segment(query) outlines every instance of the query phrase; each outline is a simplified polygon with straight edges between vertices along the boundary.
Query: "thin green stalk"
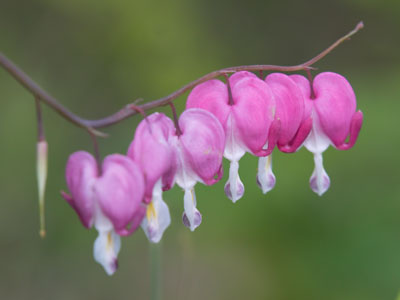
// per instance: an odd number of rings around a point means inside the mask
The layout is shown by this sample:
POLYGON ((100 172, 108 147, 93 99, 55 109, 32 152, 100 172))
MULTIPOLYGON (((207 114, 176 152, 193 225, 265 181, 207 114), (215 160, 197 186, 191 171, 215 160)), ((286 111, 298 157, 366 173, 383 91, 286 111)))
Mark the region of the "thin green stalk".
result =
POLYGON ((150 290, 151 300, 162 300, 162 269, 161 265, 162 261, 162 245, 160 241, 158 244, 150 243, 150 290))

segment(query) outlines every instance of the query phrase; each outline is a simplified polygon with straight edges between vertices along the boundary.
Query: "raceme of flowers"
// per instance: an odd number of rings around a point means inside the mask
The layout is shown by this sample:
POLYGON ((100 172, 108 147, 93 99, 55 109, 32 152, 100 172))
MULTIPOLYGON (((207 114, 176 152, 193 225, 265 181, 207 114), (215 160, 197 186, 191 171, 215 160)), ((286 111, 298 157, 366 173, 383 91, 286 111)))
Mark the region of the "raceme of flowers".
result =
POLYGON ((173 121, 165 115, 157 112, 143 119, 138 126, 126 155, 114 154, 107 156, 101 166, 90 153, 83 151, 74 152, 69 158, 66 168, 66 180, 70 194, 62 192, 63 197, 77 213, 83 225, 87 228, 95 227, 99 233, 94 245, 94 257, 110 276, 117 270, 117 258, 121 243, 121 236, 131 235, 140 225, 151 243, 158 243, 171 221, 169 210, 161 195, 176 184, 184 189, 182 223, 192 231, 202 223, 202 216, 196 206, 195 186, 197 182, 207 185, 212 185, 221 180, 223 174, 222 161, 224 157, 230 161, 229 177, 224 189, 227 197, 236 203, 244 194, 245 188, 239 176, 239 161, 246 152, 259 157, 257 176, 257 183, 264 194, 274 187, 276 180, 272 170, 272 152, 275 148, 286 153, 296 152, 303 144, 314 155, 315 167, 310 179, 311 189, 320 196, 330 187, 330 180, 323 166, 322 153, 331 145, 340 150, 350 149, 356 142, 363 120, 362 111, 356 111, 356 98, 351 86, 343 76, 330 72, 320 73, 311 82, 301 75, 269 74, 264 81, 252 73, 243 71, 232 74, 226 83, 216 79, 207 81, 195 87, 188 96, 186 108, 175 125, 173 121))

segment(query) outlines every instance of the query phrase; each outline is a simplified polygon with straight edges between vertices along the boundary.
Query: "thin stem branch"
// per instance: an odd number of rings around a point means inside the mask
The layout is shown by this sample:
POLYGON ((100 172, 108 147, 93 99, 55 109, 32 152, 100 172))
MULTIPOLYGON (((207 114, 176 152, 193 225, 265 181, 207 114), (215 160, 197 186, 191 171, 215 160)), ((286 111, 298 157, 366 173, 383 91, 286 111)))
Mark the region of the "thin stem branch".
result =
POLYGON ((35 98, 36 111, 37 115, 37 124, 38 140, 39 142, 45 140, 44 128, 43 126, 42 113, 41 109, 40 100, 37 98, 35 98))
POLYGON ((234 105, 234 103, 232 93, 231 87, 228 75, 226 74, 224 74, 225 79, 226 81, 228 92, 229 105, 234 105))
POLYGON ((169 104, 171 108, 173 116, 174 123, 176 131, 176 135, 178 136, 182 135, 182 132, 179 125, 179 121, 177 116, 176 109, 173 103, 174 102, 169 102, 169 104))
POLYGON ((306 70, 306 73, 309 81, 310 89, 310 97, 311 99, 315 99, 316 97, 314 90, 313 83, 313 77, 310 70, 306 70))
POLYGON ((100 176, 102 173, 102 167, 100 153, 98 144, 96 135, 89 131, 89 133, 91 137, 93 144, 94 151, 95 157, 97 164, 98 169, 100 176))
MULTIPOLYGON (((96 128, 102 128, 110 126, 138 113, 129 104, 117 112, 104 118, 96 120, 90 120, 82 118, 72 112, 44 90, 4 55, 0 52, 0 65, 8 72, 23 86, 38 99, 49 106, 63 117, 72 123, 87 130, 93 134, 99 136, 105 136, 105 134, 94 129, 96 128)), ((267 71, 290 72, 313 69, 314 64, 323 58, 338 46, 362 29, 364 25, 361 21, 352 31, 340 38, 330 46, 313 58, 301 64, 293 66, 263 65, 246 65, 226 68, 209 73, 187 84, 171 94, 139 106, 138 107, 144 111, 158 107, 167 105, 172 101, 193 88, 197 85, 206 81, 223 75, 227 73, 232 73, 240 71, 250 71, 254 72, 267 71)))
POLYGON ((39 100, 46 104, 58 113, 64 118, 71 122, 79 127, 85 128, 90 131, 97 135, 104 135, 91 127, 86 125, 85 120, 72 112, 67 108, 60 103, 59 101, 44 90, 25 73, 10 60, 4 55, 0 51, 0 65, 20 83, 24 87, 39 100))

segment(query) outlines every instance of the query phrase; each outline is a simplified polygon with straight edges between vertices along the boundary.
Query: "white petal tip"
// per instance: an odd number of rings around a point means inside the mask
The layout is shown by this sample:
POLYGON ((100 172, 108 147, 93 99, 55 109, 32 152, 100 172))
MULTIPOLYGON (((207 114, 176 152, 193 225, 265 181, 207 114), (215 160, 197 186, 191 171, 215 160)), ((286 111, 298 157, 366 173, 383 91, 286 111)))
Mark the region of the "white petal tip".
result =
POLYGON ((103 265, 103 267, 105 271, 108 276, 111 276, 117 271, 118 267, 118 260, 116 257, 111 263, 106 266, 107 265, 103 265))
POLYGON ((314 153, 314 157, 315 167, 312 175, 310 179, 310 186, 313 191, 320 196, 321 196, 329 189, 330 185, 330 179, 323 166, 323 161, 322 154, 320 153, 314 153))
POLYGON ((110 276, 114 274, 118 268, 118 261, 117 256, 119 252, 121 243, 120 238, 116 233, 112 231, 106 232, 99 232, 99 235, 96 240, 94 244, 94 258, 98 263, 102 265, 106 273, 110 276))
POLYGON ((318 177, 313 175, 310 179, 310 186, 313 191, 320 196, 321 196, 329 189, 330 185, 330 181, 329 177, 325 174, 322 174, 324 175, 318 177))
POLYGON ((231 186, 229 182, 227 182, 224 188, 225 193, 228 198, 234 203, 235 203, 240 199, 241 199, 244 194, 244 185, 240 182, 238 180, 236 187, 237 188, 233 190, 233 194, 232 191, 231 186))
POLYGON ((268 178, 263 178, 259 176, 257 176, 257 184, 262 191, 263 194, 266 194, 274 188, 276 183, 276 179, 274 175, 273 174, 269 174, 268 178))
POLYGON ((155 186, 153 192, 153 196, 152 200, 147 207, 146 216, 143 220, 141 226, 145 233, 148 239, 152 243, 159 243, 162 238, 163 234, 170 224, 171 220, 168 205, 162 200, 161 179, 157 184, 157 190, 155 186))
POLYGON ((192 222, 189 219, 186 214, 187 213, 183 213, 182 220, 184 225, 192 231, 192 232, 201 224, 202 220, 202 216, 200 212, 198 211, 197 210, 194 214, 194 216, 192 222))

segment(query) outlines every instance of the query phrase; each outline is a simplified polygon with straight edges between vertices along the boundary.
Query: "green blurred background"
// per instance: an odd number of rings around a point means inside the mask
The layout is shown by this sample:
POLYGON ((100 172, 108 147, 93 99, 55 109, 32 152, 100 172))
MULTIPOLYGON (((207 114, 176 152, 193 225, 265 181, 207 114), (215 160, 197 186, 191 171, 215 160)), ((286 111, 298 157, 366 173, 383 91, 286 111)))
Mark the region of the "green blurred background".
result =
MULTIPOLYGON (((223 194, 224 179, 213 187, 197 186, 198 206, 203 215, 203 224, 193 234, 181 224, 183 192, 177 187, 165 194, 172 216, 172 223, 163 238, 163 299, 394 300, 400 288, 400 220, 399 153, 400 69, 400 1, 347 0, 335 1, 220 1, 202 0, 156 1, 0 0, 0 50, 19 65, 43 87, 74 111, 87 118, 101 118, 141 96, 147 101, 166 95, 190 81, 214 69, 245 64, 297 64, 310 58, 363 20, 366 28, 316 65, 322 71, 335 71, 347 77, 356 92, 359 108, 364 112, 365 122, 357 144, 352 150, 343 152, 330 148, 324 155, 326 168, 332 183, 330 190, 320 198, 309 189, 308 181, 313 169, 312 155, 304 149, 293 155, 274 153, 274 171, 278 180, 275 189, 265 197, 255 183, 257 159, 247 154, 241 161, 240 173, 246 188, 245 196, 234 205, 223 194)), ((68 154, 80 149, 92 150, 89 136, 48 109, 44 109, 45 128, 49 145, 49 174, 47 194, 47 239, 41 240, 38 234, 38 212, 35 170, 36 124, 33 98, 4 71, 0 69, 0 192, 0 299, 147 299, 149 295, 149 244, 141 230, 123 241, 119 271, 109 278, 91 255, 96 232, 83 229, 74 212, 59 195, 60 188, 65 190, 64 169, 68 154)), ((106 130, 111 136, 100 142, 102 156, 115 152, 125 153, 140 117, 135 117, 106 130)), ((184 108, 185 96, 176 101, 180 111, 184 108)))

